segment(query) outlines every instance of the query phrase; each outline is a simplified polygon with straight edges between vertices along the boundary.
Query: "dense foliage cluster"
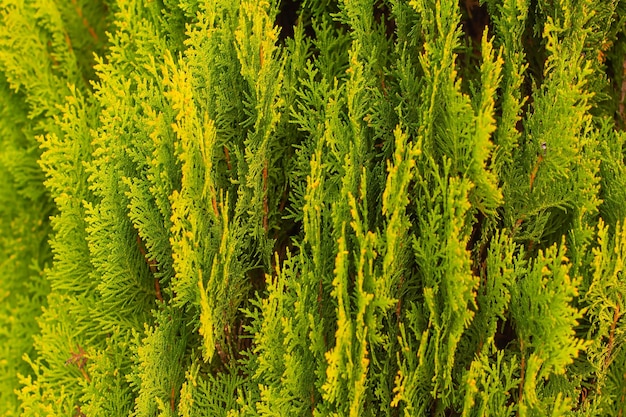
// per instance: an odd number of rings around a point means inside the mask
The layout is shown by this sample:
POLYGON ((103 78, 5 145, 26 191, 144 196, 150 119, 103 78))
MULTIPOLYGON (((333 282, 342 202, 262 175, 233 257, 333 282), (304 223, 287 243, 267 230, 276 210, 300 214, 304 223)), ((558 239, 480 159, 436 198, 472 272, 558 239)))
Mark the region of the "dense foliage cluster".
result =
POLYGON ((601 0, 1 0, 0 5, 0 412, 3 416, 619 416, 626 415, 626 133, 626 0, 601 0))

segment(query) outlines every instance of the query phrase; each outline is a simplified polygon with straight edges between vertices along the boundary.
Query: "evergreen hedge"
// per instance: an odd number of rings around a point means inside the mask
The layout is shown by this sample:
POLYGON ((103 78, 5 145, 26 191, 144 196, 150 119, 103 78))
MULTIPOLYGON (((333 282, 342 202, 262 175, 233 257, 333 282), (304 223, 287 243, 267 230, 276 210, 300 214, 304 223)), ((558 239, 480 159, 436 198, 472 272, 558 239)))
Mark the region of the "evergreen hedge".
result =
POLYGON ((0 415, 13 416, 623 416, 626 409, 626 167, 626 29, 626 0, 206 0, 1 0, 0 22, 0 415))

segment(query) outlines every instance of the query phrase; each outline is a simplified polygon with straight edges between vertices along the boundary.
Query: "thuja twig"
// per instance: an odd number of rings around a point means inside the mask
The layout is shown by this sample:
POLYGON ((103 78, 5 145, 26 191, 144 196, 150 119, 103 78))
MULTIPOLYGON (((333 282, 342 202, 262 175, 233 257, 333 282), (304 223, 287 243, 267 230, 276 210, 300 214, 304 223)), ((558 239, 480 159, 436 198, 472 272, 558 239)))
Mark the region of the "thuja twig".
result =
POLYGON ((77 344, 78 352, 70 351, 71 357, 65 361, 66 366, 71 364, 76 365, 79 370, 87 382, 92 382, 85 368, 88 358, 83 348, 77 344))
POLYGON ((89 23, 82 11, 76 0, 72 0, 72 3, 76 12, 81 19, 83 24, 90 34, 93 39, 97 42, 99 42, 99 38, 96 32, 92 26, 89 23))
POLYGON ((176 394, 175 385, 172 385, 171 391, 170 402, 170 407, 172 412, 174 412, 176 407, 175 408, 176 400, 176 394))
POLYGON ((519 406, 522 402, 523 392, 523 388, 525 380, 526 364, 524 348, 524 342, 520 337, 521 364, 520 367, 520 381, 518 395, 518 409, 517 414, 519 417, 519 406))
POLYGON ((230 160, 230 156, 228 148, 224 145, 223 148, 224 153, 227 166, 229 171, 233 169, 232 168, 230 160))
POLYGON ((263 43, 261 42, 259 46, 259 63, 260 69, 262 69, 264 64, 264 58, 263 43))
POLYGON ((266 158, 265 164, 263 170, 263 191, 264 195, 263 200, 263 226, 266 233, 268 232, 268 214, 269 212, 267 191, 268 187, 268 161, 266 158))
POLYGON ((69 50, 70 54, 73 53, 73 48, 71 40, 67 31, 64 32, 64 37, 69 50))
POLYGON ((610 364, 610 360, 613 348, 614 343, 614 339, 615 329, 620 316, 620 309, 618 303, 615 308, 613 319, 611 326, 608 343, 607 350, 607 354, 605 358, 605 362, 604 364, 606 370, 610 364))
MULTIPOLYGON (((150 270, 153 275, 158 271, 158 267, 156 259, 151 259, 149 258, 144 244, 139 235, 137 233, 136 238, 137 242, 140 252, 143 256, 145 261, 149 267, 150 270)), ((157 299, 162 302, 164 301, 162 295, 159 280, 155 275, 154 279, 155 291, 157 299)))
POLYGON ((530 190, 532 191, 533 187, 540 164, 543 162, 547 149, 547 145, 544 141, 541 145, 543 152, 544 153, 539 154, 539 155, 531 172, 530 179, 530 190))
POLYGON ((81 407, 78 405, 77 405, 75 410, 74 417, 86 417, 86 414, 82 412, 81 407))
POLYGON ((216 217, 219 217, 219 213, 218 209, 217 202, 215 195, 213 195, 212 198, 212 205, 214 212, 214 213, 216 217))

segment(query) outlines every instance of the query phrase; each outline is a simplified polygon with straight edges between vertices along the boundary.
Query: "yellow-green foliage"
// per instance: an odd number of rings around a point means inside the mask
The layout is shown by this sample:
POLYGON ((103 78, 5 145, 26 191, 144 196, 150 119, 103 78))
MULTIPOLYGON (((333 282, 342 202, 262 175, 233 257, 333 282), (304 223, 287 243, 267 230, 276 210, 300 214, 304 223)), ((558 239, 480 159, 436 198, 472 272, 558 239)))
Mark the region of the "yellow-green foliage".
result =
POLYGON ((0 416, 505 416, 622 416, 626 408, 626 168, 626 30, 625 0, 218 0, 102 1, 6 0, 0 3, 0 377, 0 416))

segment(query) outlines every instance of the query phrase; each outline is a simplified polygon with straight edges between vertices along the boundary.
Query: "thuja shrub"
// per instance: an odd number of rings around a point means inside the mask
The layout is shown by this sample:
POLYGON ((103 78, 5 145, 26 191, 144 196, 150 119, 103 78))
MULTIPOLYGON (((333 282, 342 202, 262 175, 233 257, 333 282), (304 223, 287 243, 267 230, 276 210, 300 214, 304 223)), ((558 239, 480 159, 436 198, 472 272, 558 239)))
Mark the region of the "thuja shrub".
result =
POLYGON ((626 133, 626 2, 622 0, 210 0, 3 0, 0 4, 0 301, 0 414, 14 416, 622 416, 626 407, 626 133))

